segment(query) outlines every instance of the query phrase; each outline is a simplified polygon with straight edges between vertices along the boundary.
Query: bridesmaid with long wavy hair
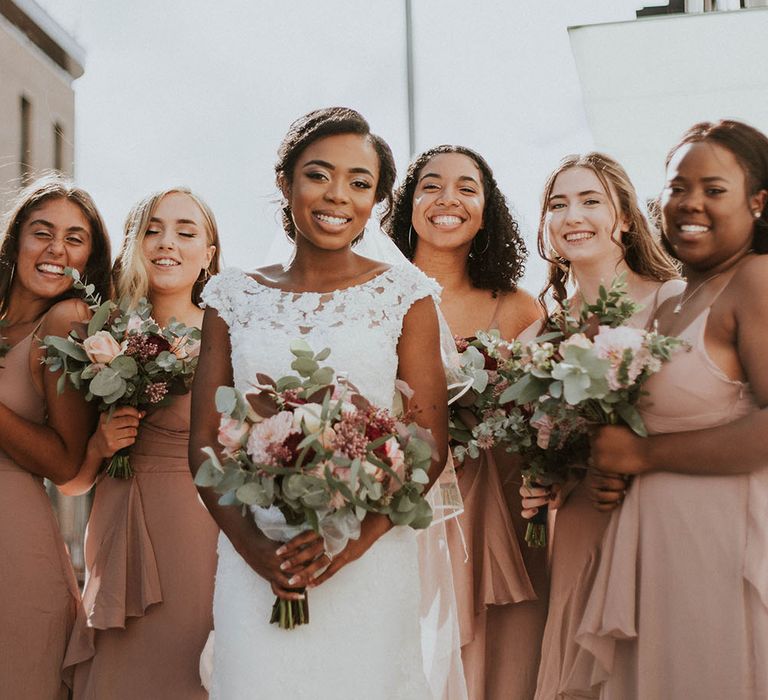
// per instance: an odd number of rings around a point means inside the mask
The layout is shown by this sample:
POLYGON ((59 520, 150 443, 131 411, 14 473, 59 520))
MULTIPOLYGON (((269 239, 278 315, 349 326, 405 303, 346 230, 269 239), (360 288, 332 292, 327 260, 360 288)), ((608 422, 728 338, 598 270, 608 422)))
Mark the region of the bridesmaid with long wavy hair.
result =
MULTIPOLYGON (((660 241, 640 209, 635 189, 623 167, 609 156, 595 152, 565 157, 548 178, 544 188, 538 236, 539 254, 550 263, 547 284, 540 296, 543 301, 550 290, 559 309, 568 297, 568 284, 574 284, 571 303, 597 299, 600 285, 608 286, 617 275, 624 274, 629 296, 643 306, 628 323, 635 327, 648 327, 659 304, 682 288, 675 265, 662 248, 660 241)), ((550 501, 550 489, 524 486, 521 490, 525 517, 532 517, 547 501, 556 515, 551 548, 549 605, 535 698, 542 700, 597 696, 588 694, 572 694, 571 689, 581 683, 573 677, 579 648, 574 639, 600 560, 600 545, 609 517, 602 499, 594 503, 590 477, 585 479, 583 471, 574 470, 575 478, 550 501)), ((620 499, 626 486, 623 479, 611 478, 612 494, 620 499)), ((540 334, 541 328, 538 324, 521 335, 524 340, 540 334)))
POLYGON ((669 153, 666 164, 666 182, 661 198, 664 233, 668 246, 683 264, 688 286, 659 309, 657 320, 660 331, 687 340, 690 350, 676 353, 647 383, 640 409, 651 437, 641 438, 620 426, 604 426, 593 435, 592 458, 597 468, 636 475, 622 507, 615 512, 606 533, 599 570, 578 639, 594 660, 587 680, 600 689, 602 698, 680 698, 750 700, 768 697, 768 440, 768 365, 765 353, 768 337, 768 136, 737 120, 694 124, 669 153))
MULTIPOLYGON (((478 330, 498 330, 504 338, 511 339, 541 314, 534 298, 517 287, 527 252, 519 230, 487 162, 478 153, 461 146, 442 145, 424 152, 414 160, 396 194, 391 220, 384 224, 403 253, 442 286, 441 308, 455 336, 474 337, 478 330)), ((497 455, 485 449, 477 459, 467 458, 457 473, 465 510, 456 521, 446 522, 457 599, 464 671, 470 698, 530 698, 533 694, 546 606, 546 565, 544 553, 521 546, 525 526, 520 514, 520 473, 515 458, 501 450, 497 455)))
MULTIPOLYGON (((67 662, 76 664, 74 698, 94 699, 175 698, 206 698, 199 676, 199 657, 212 626, 212 602, 218 529, 198 497, 190 475, 187 459, 191 395, 185 394, 145 415, 130 406, 116 409, 110 419, 104 413, 88 444, 87 456, 77 477, 61 488, 68 493, 83 493, 96 482, 94 500, 86 537, 86 581, 82 602, 89 630, 71 643, 67 662), (129 447, 134 477, 125 480, 108 477, 101 472, 104 462, 123 447, 129 447)), ((173 318, 195 328, 202 326, 201 291, 208 277, 219 270, 219 242, 215 220, 209 207, 187 188, 174 188, 155 193, 140 201, 127 217, 124 240, 113 270, 117 294, 135 305, 142 296, 151 301, 153 318, 163 327, 173 318)))
POLYGON ((39 341, 47 335, 67 335, 72 323, 88 319, 87 304, 73 297, 72 280, 63 273, 70 266, 89 278, 103 296, 109 295, 110 247, 106 229, 90 195, 65 178, 52 174, 32 183, 17 195, 0 238, 0 318, 5 322, 0 331, 10 348, 0 365, 0 590, 0 694, 9 698, 68 698, 68 692, 62 670, 67 644, 75 622, 79 595, 72 567, 49 500, 43 486, 43 477, 55 483, 66 482, 76 474, 96 419, 80 393, 68 388, 60 395, 56 392, 57 376, 46 370, 39 341))

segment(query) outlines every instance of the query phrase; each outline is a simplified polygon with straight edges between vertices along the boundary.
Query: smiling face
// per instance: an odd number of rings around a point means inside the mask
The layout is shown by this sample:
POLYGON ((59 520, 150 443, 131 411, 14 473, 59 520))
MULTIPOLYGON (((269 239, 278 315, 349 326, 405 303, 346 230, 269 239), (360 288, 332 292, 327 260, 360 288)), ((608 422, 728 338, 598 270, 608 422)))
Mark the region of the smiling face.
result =
POLYGON ((321 249, 339 250, 347 246, 362 233, 373 209, 379 173, 379 157, 369 138, 355 134, 340 134, 321 138, 309 145, 300 155, 295 165, 291 183, 283 186, 284 194, 289 202, 297 235, 297 244, 301 245, 299 238, 321 249))
POLYGON ((211 262, 215 249, 209 242, 202 211, 195 201, 184 192, 174 192, 164 196, 156 206, 141 242, 141 248, 148 273, 150 291, 164 293, 183 292, 189 295, 200 274, 211 262))
POLYGON ((745 172, 731 151, 715 143, 701 141, 683 145, 674 154, 667 167, 665 188, 662 194, 662 211, 665 236, 680 260, 694 269, 714 270, 731 260, 739 258, 752 247, 754 227, 754 211, 761 212, 765 203, 765 191, 749 196, 745 172))
POLYGON ((485 201, 482 175, 476 163, 468 156, 458 153, 440 153, 431 158, 420 171, 414 192, 411 224, 419 238, 434 247, 442 249, 453 249, 464 246, 468 248, 482 226, 485 201))
POLYGON ((40 206, 31 211, 19 229, 19 245, 13 285, 18 285, 40 298, 53 299, 65 293, 72 286, 72 279, 64 275, 64 268, 71 267, 83 273, 92 249, 92 231, 88 218, 80 207, 67 199, 61 197, 47 200, 40 206))
POLYGON ((616 213, 620 211, 618 200, 614 193, 607 190, 592 169, 583 167, 573 167, 560 172, 554 181, 545 216, 545 228, 550 244, 559 256, 574 264, 608 260, 622 261, 624 250, 617 244, 621 239, 622 231, 627 230, 627 221, 616 213))

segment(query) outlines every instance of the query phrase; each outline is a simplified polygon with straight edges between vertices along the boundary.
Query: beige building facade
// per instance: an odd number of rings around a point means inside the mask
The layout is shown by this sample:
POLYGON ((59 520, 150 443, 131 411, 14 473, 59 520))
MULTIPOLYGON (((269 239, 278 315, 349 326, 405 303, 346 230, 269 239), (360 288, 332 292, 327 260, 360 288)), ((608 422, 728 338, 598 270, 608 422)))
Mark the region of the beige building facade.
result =
POLYGON ((74 168, 75 102, 72 82, 83 74, 84 50, 32 0, 0 0, 0 205, 4 211, 10 198, 19 186, 43 171, 53 168, 73 175, 74 168))
MULTIPOLYGON (((0 0, 0 210, 5 211, 18 188, 42 172, 55 169, 70 175, 74 174, 75 97, 72 82, 83 74, 84 51, 32 0, 0 0)), ((65 497, 49 484, 49 492, 78 577, 82 580, 84 569, 83 537, 88 515, 90 496, 65 497)))

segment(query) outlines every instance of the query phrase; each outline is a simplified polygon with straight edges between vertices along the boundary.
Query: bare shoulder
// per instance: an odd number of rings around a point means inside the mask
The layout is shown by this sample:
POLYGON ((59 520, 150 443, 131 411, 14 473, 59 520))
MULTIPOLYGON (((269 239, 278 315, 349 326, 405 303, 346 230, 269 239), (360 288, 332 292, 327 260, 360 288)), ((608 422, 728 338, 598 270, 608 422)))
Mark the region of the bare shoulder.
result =
POLYGON ((520 332, 543 317, 543 309, 538 300, 525 290, 519 289, 513 292, 507 292, 504 296, 499 321, 501 326, 499 330, 504 338, 512 339, 518 336, 520 332))
POLYGON ((756 291, 768 291, 768 254, 752 256, 743 262, 734 276, 731 284, 741 289, 750 289, 756 291))
POLYGON ((41 325, 40 332, 41 337, 45 335, 66 335, 71 329, 71 324, 83 322, 87 321, 91 315, 90 307, 81 299, 71 298, 59 302, 53 305, 47 312, 41 325))

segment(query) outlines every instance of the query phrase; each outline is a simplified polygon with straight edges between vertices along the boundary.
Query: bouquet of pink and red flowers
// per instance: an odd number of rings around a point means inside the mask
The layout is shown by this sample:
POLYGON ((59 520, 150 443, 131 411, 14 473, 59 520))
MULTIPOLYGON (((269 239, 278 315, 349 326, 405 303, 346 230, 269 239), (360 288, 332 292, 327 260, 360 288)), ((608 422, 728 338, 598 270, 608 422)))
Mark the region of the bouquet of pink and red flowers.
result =
MULTIPOLYGON (((290 349, 295 358, 291 366, 296 373, 275 379, 259 373, 254 389, 244 394, 231 387, 218 387, 215 404, 221 415, 218 437, 220 452, 210 447, 203 448, 208 457, 198 470, 195 483, 221 493, 221 504, 241 504, 251 510, 261 530, 272 539, 283 542, 310 528, 323 536, 330 556, 341 551, 349 540, 359 538, 361 522, 368 512, 386 515, 396 525, 425 529, 432 520, 432 509, 423 495, 436 446, 430 433, 413 422, 407 410, 399 417, 368 402, 351 383, 337 376, 331 367, 320 365, 330 354, 328 348, 316 354, 304 341, 295 341, 290 349)), ((306 596, 302 601, 276 600, 270 621, 287 630, 309 621, 306 596)), ((400 382, 398 387, 406 407, 411 391, 400 382)))
MULTIPOLYGON (((173 395, 183 394, 189 391, 196 367, 200 340, 200 330, 174 321, 162 328, 151 318, 151 305, 143 298, 135 308, 129 308, 125 302, 101 301, 94 293, 94 286, 84 283, 75 269, 67 268, 66 273, 73 277, 75 289, 81 290, 94 313, 88 323, 75 324, 67 337, 46 336, 42 343, 46 351, 46 363, 52 372, 63 370, 56 387, 60 394, 68 381, 77 389, 85 391, 86 400, 97 402, 99 412, 111 412, 116 406, 132 406, 141 410, 151 410, 168 402, 173 395)), ((132 474, 128 447, 114 454, 107 468, 107 475, 117 478, 130 478, 132 474)))
MULTIPOLYGON (((679 339, 663 336, 656 332, 622 325, 640 308, 626 295, 626 283, 619 277, 608 290, 601 286, 596 303, 583 305, 577 316, 573 315, 567 305, 561 315, 549 321, 549 332, 528 343, 515 342, 508 344, 499 358, 498 372, 509 384, 499 397, 499 404, 515 406, 529 416, 519 432, 512 431, 508 437, 510 448, 521 453, 525 463, 522 476, 530 484, 547 485, 563 481, 572 465, 585 462, 588 457, 588 425, 624 423, 639 435, 646 435, 645 427, 636 405, 642 394, 642 386, 683 343, 679 339)), ((544 546, 546 542, 546 509, 542 509, 529 523, 526 538, 530 546, 544 546)))
POLYGON ((479 330, 475 338, 455 337, 456 347, 459 357, 461 381, 453 385, 461 390, 453 395, 449 402, 449 431, 453 456, 458 465, 462 464, 466 457, 476 458, 482 449, 490 449, 507 442, 510 434, 520 434, 527 416, 511 403, 502 405, 499 400, 500 396, 510 385, 509 380, 498 371, 499 365, 503 360, 502 346, 506 346, 497 331, 485 332, 479 330))

